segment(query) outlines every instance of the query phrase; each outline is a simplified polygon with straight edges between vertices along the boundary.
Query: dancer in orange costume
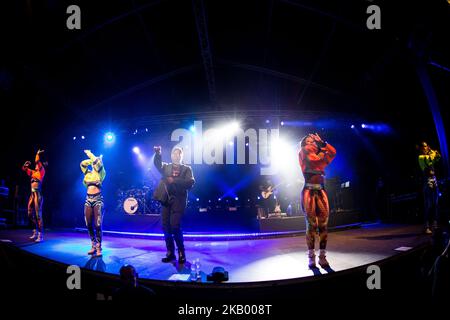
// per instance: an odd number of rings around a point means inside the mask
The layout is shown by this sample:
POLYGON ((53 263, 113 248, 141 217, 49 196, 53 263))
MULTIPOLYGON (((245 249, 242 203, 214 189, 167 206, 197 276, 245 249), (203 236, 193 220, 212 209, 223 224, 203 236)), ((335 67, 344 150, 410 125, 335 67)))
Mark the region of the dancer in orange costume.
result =
POLYGON ((325 168, 329 165, 336 155, 336 151, 334 147, 321 139, 318 134, 309 134, 300 141, 301 148, 299 155, 299 161, 305 180, 305 185, 301 196, 303 210, 306 216, 307 229, 306 234, 306 240, 308 248, 309 265, 310 269, 316 267, 315 252, 315 238, 318 229, 319 237, 319 246, 320 250, 319 259, 319 265, 324 268, 329 266, 326 256, 326 250, 328 231, 329 206, 328 197, 324 187, 325 177, 325 168))
POLYGON ((32 222, 34 227, 32 236, 29 238, 35 242, 39 242, 43 241, 43 230, 42 207, 43 202, 42 189, 42 185, 45 174, 45 169, 40 157, 40 154, 44 152, 43 150, 38 150, 35 157, 35 166, 34 170, 30 169, 31 161, 26 161, 22 168, 31 179, 31 194, 29 198, 28 205, 28 216, 32 222))

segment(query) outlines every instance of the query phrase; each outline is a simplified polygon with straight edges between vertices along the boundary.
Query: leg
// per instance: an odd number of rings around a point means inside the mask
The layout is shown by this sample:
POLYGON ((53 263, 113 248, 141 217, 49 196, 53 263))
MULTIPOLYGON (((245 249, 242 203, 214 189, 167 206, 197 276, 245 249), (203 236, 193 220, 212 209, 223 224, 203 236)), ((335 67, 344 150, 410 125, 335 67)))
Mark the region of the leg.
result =
POLYGON ((96 240, 93 224, 93 208, 88 200, 87 199, 84 208, 85 221, 87 229, 88 229, 89 236, 91 240, 92 245, 95 246, 96 240))
POLYGON ((321 190, 317 198, 317 209, 318 223, 320 244, 319 265, 324 268, 329 267, 329 263, 326 258, 326 249, 328 233, 329 206, 327 194, 325 190, 321 190))
POLYGON ((170 223, 175 242, 177 246, 179 257, 179 263, 183 263, 187 261, 186 260, 184 242, 183 234, 181 226, 181 222, 184 212, 185 206, 184 208, 184 203, 181 202, 174 205, 173 211, 170 218, 170 223))
POLYGON ((43 226, 42 211, 43 199, 42 195, 39 191, 32 193, 34 194, 34 198, 33 202, 35 211, 36 221, 37 228, 40 233, 44 232, 43 231, 43 226))
POLYGON ((438 204, 439 196, 439 192, 438 188, 434 188, 432 191, 432 197, 431 195, 432 201, 431 210, 431 214, 433 221, 433 226, 435 229, 440 227, 441 223, 439 213, 438 204))
POLYGON ((37 230, 36 219, 34 211, 34 207, 33 202, 34 204, 34 195, 32 192, 31 194, 28 201, 27 210, 28 216, 33 226, 33 233, 31 237, 28 239, 33 240, 35 240, 37 237, 37 230))
POLYGON ((319 196, 317 198, 317 210, 318 224, 320 244, 320 249, 324 250, 326 249, 328 233, 329 208, 329 203, 326 191, 321 189, 319 196))
POLYGON ((430 223, 430 217, 433 206, 433 202, 431 189, 427 187, 426 186, 423 190, 424 202, 424 215, 425 231, 428 235, 432 233, 430 229, 431 224, 430 223))
POLYGON ((96 249, 96 253, 97 257, 102 255, 102 250, 101 246, 102 242, 102 223, 104 211, 104 205, 102 196, 99 196, 96 200, 95 204, 93 208, 93 215, 94 225, 95 235, 96 249))
POLYGON ((169 262, 175 259, 175 246, 171 228, 170 226, 171 206, 171 205, 167 206, 162 206, 162 225, 164 236, 167 251, 166 255, 167 256, 162 259, 163 262, 169 262))
POLYGON ((302 196, 302 204, 303 210, 305 214, 307 230, 306 231, 306 243, 308 247, 308 258, 309 260, 308 265, 310 269, 314 268, 316 267, 315 252, 314 248, 315 246, 315 238, 317 227, 317 218, 315 213, 316 209, 315 196, 314 191, 306 189, 304 189, 302 196))
POLYGON ((317 228, 316 205, 314 198, 314 193, 310 190, 304 188, 302 196, 302 202, 303 210, 305 214, 307 231, 306 229, 306 243, 309 250, 314 250, 315 244, 315 237, 317 228))

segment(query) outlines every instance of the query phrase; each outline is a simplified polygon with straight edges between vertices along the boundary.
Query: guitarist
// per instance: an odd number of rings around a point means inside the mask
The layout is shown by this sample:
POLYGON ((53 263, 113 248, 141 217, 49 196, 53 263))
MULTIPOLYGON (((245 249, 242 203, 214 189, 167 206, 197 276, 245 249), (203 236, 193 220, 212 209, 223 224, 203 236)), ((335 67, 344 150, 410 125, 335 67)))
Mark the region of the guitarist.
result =
POLYGON ((263 210, 264 214, 264 218, 267 218, 269 213, 273 212, 276 205, 276 201, 274 197, 274 190, 275 188, 271 180, 266 180, 260 185, 261 197, 261 206, 263 210))

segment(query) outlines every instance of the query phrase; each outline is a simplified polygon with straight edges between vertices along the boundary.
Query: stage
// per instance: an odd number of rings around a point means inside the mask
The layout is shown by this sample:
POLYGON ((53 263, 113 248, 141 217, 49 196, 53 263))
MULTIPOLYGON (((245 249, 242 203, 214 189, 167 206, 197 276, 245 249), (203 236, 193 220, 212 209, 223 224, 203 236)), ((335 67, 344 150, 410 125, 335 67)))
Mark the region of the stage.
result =
POLYGON ((176 263, 163 264, 161 260, 165 253, 164 241, 160 239, 138 237, 104 235, 103 258, 91 258, 85 253, 91 248, 87 233, 63 230, 48 230, 45 235, 45 241, 41 243, 33 243, 26 240, 32 232, 28 230, 0 230, 0 240, 3 244, 15 246, 21 250, 67 265, 77 265, 83 268, 112 275, 117 275, 121 266, 129 263, 136 268, 141 279, 164 281, 176 279, 181 274, 190 274, 190 262, 199 257, 203 277, 201 282, 206 282, 206 274, 210 274, 214 267, 220 266, 229 272, 229 283, 252 283, 302 278, 320 274, 343 271, 369 264, 373 264, 430 242, 431 237, 423 234, 422 226, 408 225, 364 224, 359 227, 329 232, 328 259, 332 268, 326 270, 320 268, 308 270, 304 235, 286 236, 276 238, 237 240, 187 240, 185 244, 188 263, 183 266, 176 263))

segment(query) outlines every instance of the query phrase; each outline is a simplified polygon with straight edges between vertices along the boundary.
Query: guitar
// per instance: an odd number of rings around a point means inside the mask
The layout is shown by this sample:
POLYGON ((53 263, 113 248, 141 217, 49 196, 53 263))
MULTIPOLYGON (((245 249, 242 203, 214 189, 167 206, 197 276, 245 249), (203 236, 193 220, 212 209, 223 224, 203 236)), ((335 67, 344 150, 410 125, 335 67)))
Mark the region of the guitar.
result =
POLYGON ((265 199, 267 199, 273 194, 275 189, 283 183, 280 183, 278 184, 274 187, 273 186, 269 186, 265 191, 264 189, 261 193, 261 196, 265 199))

